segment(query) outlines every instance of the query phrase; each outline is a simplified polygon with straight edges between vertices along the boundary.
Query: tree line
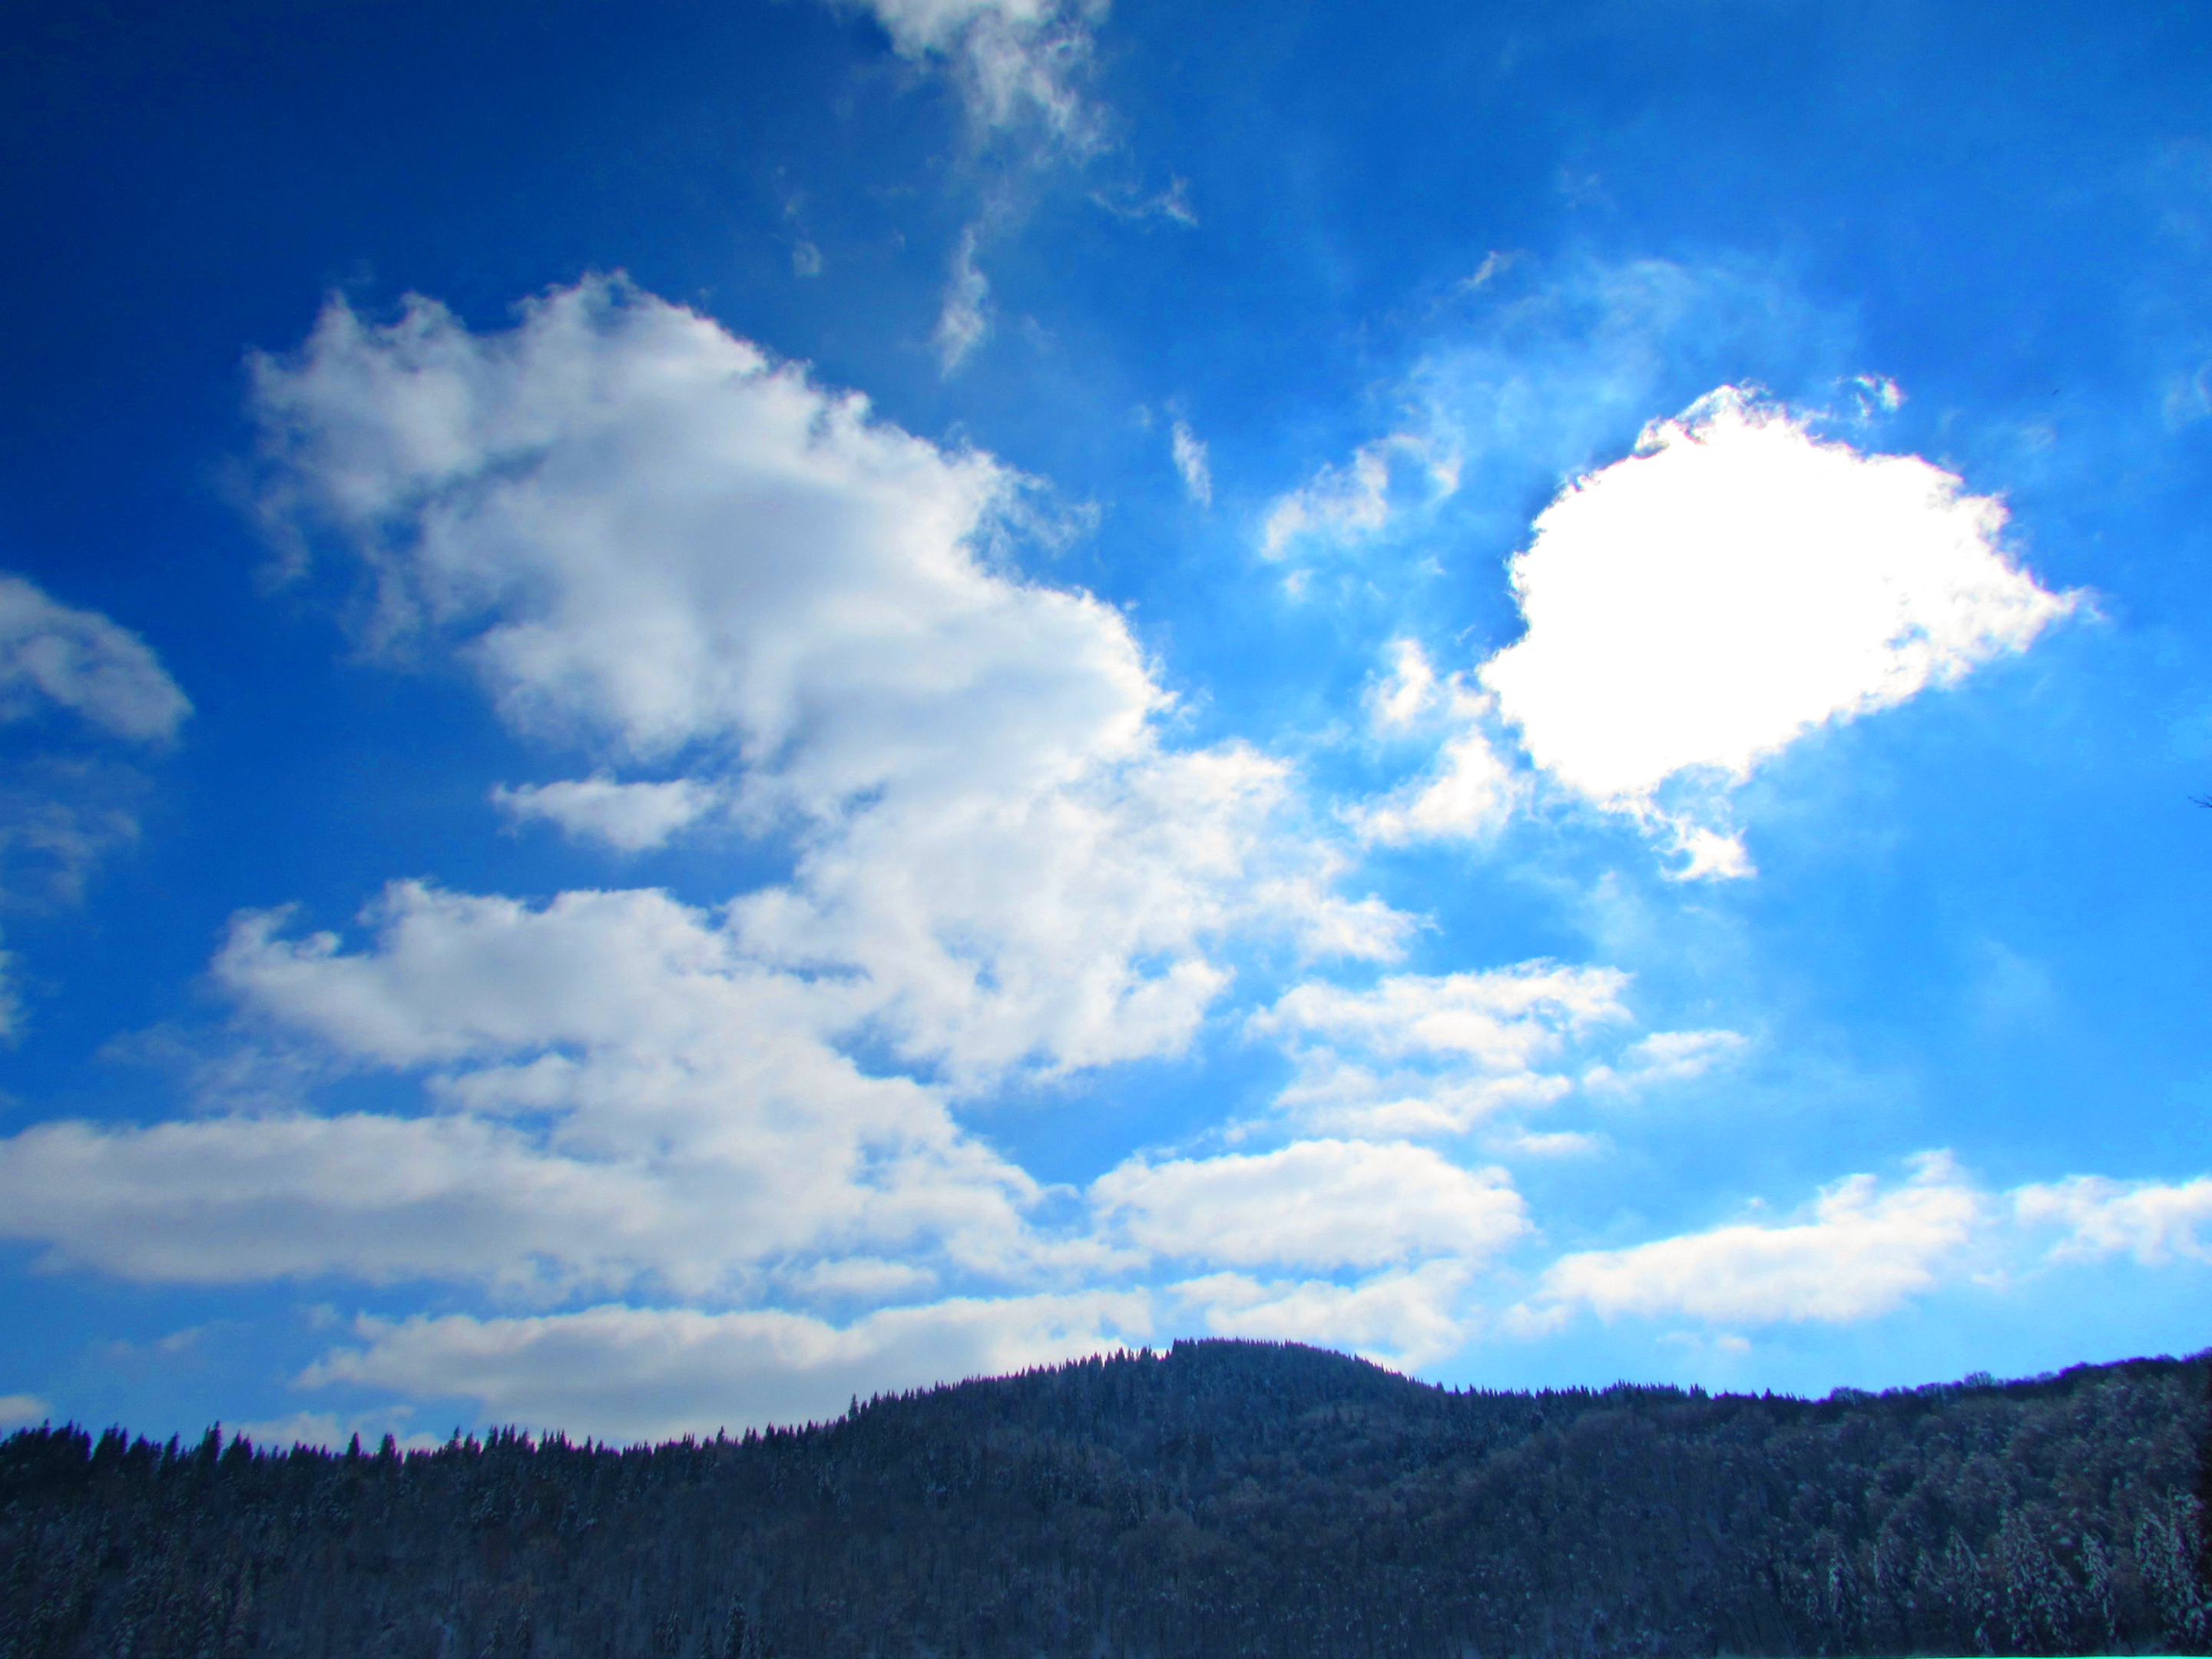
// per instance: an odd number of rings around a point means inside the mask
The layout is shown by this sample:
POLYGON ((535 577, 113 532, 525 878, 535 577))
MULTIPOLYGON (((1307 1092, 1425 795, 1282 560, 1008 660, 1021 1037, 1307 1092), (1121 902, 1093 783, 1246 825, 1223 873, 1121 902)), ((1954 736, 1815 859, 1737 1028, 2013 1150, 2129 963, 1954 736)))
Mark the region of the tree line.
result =
POLYGON ((429 1450, 262 1449, 212 1429, 193 1445, 43 1425, 0 1441, 0 1658, 566 1659, 1504 1659, 1505 1656, 2054 1654, 2212 1651, 2212 1559, 2207 1559, 2212 1353, 1810 1401, 1631 1386, 1528 1393, 1449 1390, 1299 1345, 1201 1340, 870 1401, 830 1423, 623 1449, 503 1429, 429 1450))

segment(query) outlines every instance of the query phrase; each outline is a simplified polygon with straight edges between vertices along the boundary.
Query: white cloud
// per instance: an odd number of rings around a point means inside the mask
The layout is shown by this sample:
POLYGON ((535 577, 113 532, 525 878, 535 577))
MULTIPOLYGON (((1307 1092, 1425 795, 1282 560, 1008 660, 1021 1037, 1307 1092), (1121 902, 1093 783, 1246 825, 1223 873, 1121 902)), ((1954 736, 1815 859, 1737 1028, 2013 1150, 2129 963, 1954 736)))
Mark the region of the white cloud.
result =
POLYGON ((0 1428, 10 1428, 47 1419, 51 1415, 51 1407, 43 1397, 26 1393, 0 1395, 0 1428))
MULTIPOLYGON (((1729 793, 1759 763, 1816 726, 1887 706, 2027 643, 2078 598, 2043 592, 2001 551, 2002 509, 1920 458, 1862 453, 1813 438, 1810 418, 1723 387, 1674 421, 1648 424, 1651 412, 1743 361, 1767 361, 1797 379, 1837 386, 1862 427, 1896 409, 1904 393, 1882 376, 1836 374, 1856 348, 1847 318, 1818 310, 1762 271, 1655 261, 1564 263, 1506 284, 1502 258, 1468 289, 1474 316, 1394 390, 1404 410, 1394 432, 1279 503, 1264 542, 1279 555, 1300 539, 1340 544, 1371 536, 1449 493, 1455 540, 1523 536, 1510 504, 1571 478, 1516 562, 1528 632, 1474 675, 1499 696, 1500 710, 1444 726, 1432 767, 1352 815, 1375 839, 1405 842, 1480 835, 1539 792, 1503 785, 1512 744, 1495 719, 1516 726, 1538 769, 1565 794, 1631 816, 1668 848, 1680 877, 1748 875, 1752 864, 1732 822, 1729 793), (1455 489, 1415 487, 1417 455, 1449 457, 1455 489), (1604 466, 1642 428, 1647 453, 1604 466)), ((1375 554, 1428 565, 1434 544, 1400 534, 1375 554)))
POLYGON ((1521 1070, 1557 1050, 1565 1036, 1629 1018, 1620 1000, 1627 978, 1620 969, 1567 967, 1535 961, 1506 969, 1435 976, 1407 975, 1385 976, 1371 991, 1356 991, 1316 981, 1300 985, 1285 994, 1270 1012, 1254 1018, 1254 1029, 1355 1042, 1369 1052, 1389 1059, 1419 1054, 1462 1056, 1493 1071, 1521 1070))
POLYGON ((1778 1220, 1753 1218, 1621 1249, 1570 1254, 1551 1265, 1531 1300, 1506 1311, 1500 1328, 1528 1336, 1557 1330, 1584 1311, 1605 1319, 1685 1317, 1720 1328, 1811 1322, 1850 1325, 1881 1317, 1920 1295, 1968 1282, 2002 1286, 2064 1264, 2124 1254, 2151 1267, 2181 1259, 2212 1262, 2212 1176, 2173 1184, 2080 1176, 1992 1194, 1972 1182, 1947 1152, 1918 1155, 1905 1182, 1885 1188, 1872 1174, 1854 1175, 1825 1188, 1802 1213, 1778 1220))
POLYGON ((1502 828, 1527 792, 1522 780, 1494 745, 1483 723, 1492 709, 1490 698, 1462 696, 1455 698, 1460 728, 1444 741, 1430 770, 1381 798, 1358 804, 1348 816, 1364 839, 1392 847, 1422 841, 1474 838, 1502 828))
POLYGON ((746 896, 732 914, 750 949, 798 970, 861 962, 885 994, 882 1015, 894 1031, 915 1032, 914 1050, 940 1054, 961 1078, 981 1078, 1025 1060, 1057 1071, 1182 1051, 1229 978, 1204 952, 1204 942, 1235 927, 1290 926, 1316 953, 1395 956, 1407 930, 1403 920, 1374 902, 1347 903, 1328 890, 1327 865, 1293 869, 1305 856, 1270 833, 1286 787, 1283 769, 1247 750, 1224 749, 1108 770, 1081 786, 1027 799, 883 802, 852 825, 842 843, 806 854, 799 884, 746 896))
POLYGON ((1461 286, 1469 291, 1479 289, 1504 273, 1522 257, 1518 252, 1492 250, 1487 252, 1473 275, 1463 281, 1461 286))
MULTIPOLYGON (((1277 1097, 1277 1108, 1301 1125, 1334 1132, 1374 1136, 1437 1137, 1459 1134, 1510 1114, 1543 1109, 1570 1095, 1573 1084, 1565 1077, 1527 1070, 1491 1075, 1474 1066, 1388 1067, 1342 1059, 1333 1051, 1315 1049, 1297 1053, 1299 1076, 1277 1097)), ((1501 1154, 1521 1145, 1518 1136, 1510 1133, 1494 1147, 1501 1154)))
POLYGON ((984 1277, 1024 1276, 1056 1258, 1024 1218, 1037 1191, 1030 1177, 957 1128, 939 1092, 907 1078, 868 1076, 825 1041, 824 1030, 849 1017, 836 982, 811 982, 749 963, 706 915, 655 893, 568 893, 538 908, 398 884, 371 914, 368 946, 349 952, 330 934, 285 939, 274 915, 243 917, 216 962, 216 976, 255 1018, 339 1064, 419 1073, 430 1115, 260 1112, 129 1128, 48 1122, 0 1142, 0 1233, 46 1242, 53 1257, 144 1279, 222 1282, 334 1273, 378 1282, 420 1277, 474 1279, 535 1297, 647 1284, 693 1297, 743 1299, 770 1269, 801 1270, 817 1260, 882 1255, 984 1277))
POLYGON ((1133 181, 1112 182, 1091 191, 1090 200, 1117 218, 1140 221, 1158 216, 1187 228, 1197 228, 1200 220, 1190 200, 1188 179, 1173 174, 1166 189, 1148 192, 1133 181))
POLYGON ((1524 1204, 1503 1170, 1463 1170, 1428 1149, 1410 1145, 1317 1140, 1298 1142, 1269 1153, 1151 1163, 1133 1158, 1099 1179, 1091 1190, 1098 1213, 1134 1243, 1160 1255, 1242 1267, 1279 1264, 1322 1268, 1373 1267, 1436 1255, 1480 1261, 1492 1257, 1528 1230, 1524 1204))
POLYGON ((1389 673, 1370 684, 1365 698, 1371 721, 1381 731, 1390 732, 1407 729, 1446 696, 1427 653, 1417 639, 1401 638, 1389 642, 1390 665, 1389 673))
MULTIPOLYGON (((1402 410, 1391 432, 1359 447, 1346 466, 1322 469, 1305 489, 1279 500, 1279 553, 1299 533, 1338 544, 1381 533, 1396 517, 1450 501, 1454 538, 1516 537, 1527 528, 1520 503, 1587 471, 1635 438, 1656 410, 1671 407, 1680 385, 1712 384, 1710 368, 1747 360, 1788 362, 1841 351, 1836 318, 1816 312, 1765 274, 1717 265, 1691 267, 1656 259, 1538 261, 1514 252, 1492 252, 1461 289, 1473 314, 1445 334, 1391 394, 1402 410)), ((1405 538, 1413 558, 1434 558, 1434 544, 1405 538)))
POLYGON ((1323 466, 1304 484, 1273 502, 1262 526, 1261 550, 1270 559, 1283 558, 1297 544, 1317 541, 1346 544, 1379 533, 1411 498, 1425 506, 1453 495, 1459 486, 1461 464, 1457 454, 1432 440, 1412 433, 1397 433, 1362 445, 1343 466, 1323 466))
POLYGON ((1174 422, 1170 434, 1172 460, 1190 498, 1202 506, 1211 506, 1213 490, 1206 445, 1197 438, 1187 421, 1179 418, 1174 422))
POLYGON ((1254 907, 1260 914, 1294 919, 1303 963, 1329 957, 1360 962, 1388 962, 1401 958, 1411 937, 1422 927, 1421 919, 1395 909, 1376 896, 1351 902, 1334 892, 1331 884, 1340 868, 1334 860, 1317 860, 1314 867, 1296 874, 1271 877, 1254 888, 1254 907))
POLYGON ((140 832, 137 811, 149 781, 137 769, 66 740, 0 767, 0 900, 11 905, 70 905, 81 900, 92 872, 106 856, 135 842, 140 832))
POLYGON ((458 1279, 533 1299, 646 1287, 726 1304, 777 1292, 862 1298, 918 1294, 949 1278, 1016 1282, 1068 1271, 1113 1273, 1142 1266, 1142 1249, 1251 1265, 1279 1260, 1370 1265, 1437 1251, 1494 1253, 1524 1226, 1520 1200, 1494 1171, 1463 1171, 1418 1148, 1309 1144, 1262 1157, 1122 1168, 1100 1185, 1108 1235, 1050 1235, 1033 1220, 1042 1194, 1032 1179, 957 1127, 941 1088, 863 1073, 828 1039, 869 1004, 855 986, 763 969, 709 915, 652 892, 566 893, 539 907, 397 883, 365 918, 370 937, 352 947, 329 933, 288 938, 281 914, 240 917, 214 972, 250 1016, 338 1065, 407 1071, 422 1078, 427 1116, 265 1111, 131 1127, 52 1121, 0 1141, 0 1235, 44 1243, 49 1264, 79 1263, 138 1280, 218 1283, 336 1274, 371 1281, 458 1279), (1297 1192, 1296 1221, 1266 1212, 1267 1193, 1297 1192), (1259 1208, 1236 1220, 1237 1195, 1259 1208))
POLYGON ((1103 0, 844 0, 874 15, 902 58, 951 70, 971 118, 981 130, 1006 130, 1035 124, 1048 139, 1083 153, 1096 148, 1103 137, 1101 116, 1079 92, 1093 52, 1093 30, 1107 9, 1103 0))
POLYGON ((1489 1142, 1496 1154, 1547 1158, 1586 1157, 1605 1150, 1609 1144, 1604 1136, 1584 1132, 1562 1131, 1538 1133, 1518 1129, 1493 1135, 1489 1142))
POLYGON ((1915 456, 1869 455, 1813 435, 1808 418, 1725 386, 1678 417, 1650 427, 1634 456, 1579 480, 1544 511, 1510 571, 1528 631, 1479 671, 1537 765, 1564 787, 1666 835, 1693 876, 1747 874, 1750 866, 1713 796, 1811 729, 1896 704, 2028 643, 2077 601, 2042 589, 2000 547, 2005 511, 1996 500, 1966 495, 1959 478, 1915 456), (1665 793, 1678 780, 1689 799, 1665 793))
POLYGON ((1325 1280, 1267 1281, 1231 1273, 1182 1281, 1172 1291, 1216 1335, 1303 1341, 1347 1347, 1376 1362, 1411 1370, 1441 1358, 1462 1347, 1474 1330, 1474 1317, 1463 1306, 1471 1272, 1464 1263, 1446 1260, 1375 1275, 1348 1286, 1325 1280))
POLYGON ((1284 831, 1286 769, 1243 747, 1168 751, 1154 726, 1166 702, 1117 611, 1011 574, 999 538, 1024 482, 989 459, 919 441, 696 316, 607 282, 541 299, 512 333, 478 337, 425 301, 380 329, 334 305, 300 356, 254 365, 270 524, 307 545, 333 535, 374 577, 373 644, 454 650, 520 732, 586 747, 620 763, 584 780, 501 793, 509 811, 641 848, 710 807, 791 848, 795 875, 708 911, 651 891, 567 892, 540 903, 394 883, 349 936, 297 930, 282 911, 240 915, 213 969, 240 1011, 240 1038, 295 1088, 246 1110, 142 1127, 48 1122, 0 1142, 0 1231, 123 1277, 206 1283, 320 1276, 464 1280, 526 1298, 650 1294, 731 1307, 778 1296, 868 1299, 1121 1271, 1142 1261, 1124 1243, 1043 1227, 1038 1185, 955 1121, 953 1090, 988 1087, 1014 1066, 1049 1073, 1178 1051, 1229 980, 1213 947, 1236 929, 1287 932, 1314 948, 1391 953, 1412 920, 1334 892, 1342 853, 1284 831), (299 1085, 360 1070, 396 1073, 420 1086, 413 1110, 319 1115, 300 1106, 299 1085), (620 770, 649 763, 674 780, 625 781, 620 770))
POLYGON ((360 1322, 362 1346, 326 1354, 301 1376, 305 1387, 348 1383, 394 1389, 416 1398, 467 1398, 495 1420, 560 1425, 569 1432, 633 1442, 750 1425, 824 1419, 842 1414, 849 1399, 1112 1351, 1146 1340, 1153 1329, 1152 1300, 1145 1292, 1097 1292, 988 1300, 956 1298, 924 1307, 886 1309, 842 1327, 808 1316, 771 1310, 721 1313, 610 1305, 551 1316, 482 1319, 465 1316, 360 1322))
POLYGON ((1395 848, 1415 841, 1465 841, 1499 830, 1528 793, 1528 784, 1492 739, 1498 706, 1493 697, 1468 687, 1465 675, 1439 677, 1418 639, 1395 639, 1389 644, 1390 672, 1367 685, 1367 716, 1379 737, 1391 737, 1428 726, 1448 732, 1428 768, 1388 793, 1348 806, 1344 814, 1364 838, 1395 848))
POLYGON ((1628 977, 1619 970, 1534 962, 1504 969, 1445 975, 1391 975, 1364 992, 1321 981, 1302 982, 1247 1022, 1252 1034, 1278 1038, 1298 1064, 1298 1075, 1277 1099, 1279 1107, 1303 1123, 1367 1136, 1415 1136, 1457 1133, 1509 1110, 1541 1108, 1566 1096, 1575 1085, 1567 1075, 1544 1068, 1591 1037, 1631 1018, 1620 999, 1628 977))
POLYGON ((599 1254, 626 1233, 634 1251, 657 1224, 654 1184, 641 1170, 607 1169, 542 1154, 514 1129, 477 1121, 408 1120, 370 1115, 298 1115, 162 1123, 139 1129, 63 1121, 37 1125, 0 1144, 0 1232, 46 1243, 46 1266, 82 1265, 143 1282, 231 1283, 338 1272, 372 1281, 473 1273, 504 1280, 599 1254))
POLYGON ((1885 1190, 1872 1175, 1855 1175, 1823 1189, 1803 1218, 1776 1224, 1745 1221, 1624 1249, 1570 1254, 1547 1270, 1533 1306, 1522 1310, 1523 1322, 1540 1328, 1584 1308, 1602 1317, 1682 1316, 1729 1326, 1794 1322, 1856 1323, 1892 1311, 1910 1297, 1931 1289, 1962 1259, 1991 1217, 1986 1197, 1966 1180, 1947 1153, 1920 1156, 1908 1182, 1885 1190))
POLYGON ((1439 678, 1425 650, 1417 641, 1402 638, 1391 642, 1389 672, 1370 684, 1364 699, 1371 726, 1379 735, 1392 736, 1426 725, 1442 726, 1448 733, 1430 768, 1383 796, 1354 804, 1345 814, 1365 840, 1394 846, 1418 841, 1479 836, 1503 825, 1526 792, 1525 783, 1491 740, 1495 701, 1468 688, 1461 674, 1439 678))
POLYGON ((47 702, 67 708, 118 737, 143 742, 168 739, 191 709, 189 702, 141 638, 101 615, 63 605, 23 578, 0 574, 0 720, 21 720, 47 702))
POLYGON ((2063 1227, 2067 1234, 2051 1251, 2056 1259, 2092 1259, 2124 1253, 2147 1265, 2162 1265, 2177 1257, 2212 1262, 2212 1176, 2176 1184, 2149 1182, 2121 1182, 2100 1176, 2076 1176, 2055 1183, 2027 1185, 2010 1194, 2015 1216, 2022 1224, 2034 1228, 2063 1227))
POLYGON ((1027 483, 983 454, 947 452, 871 419, 861 398, 827 392, 697 315, 597 280, 536 301, 513 333, 475 337, 428 301, 380 329, 334 304, 299 357, 256 364, 256 401, 270 456, 266 510, 279 525, 334 529, 376 574, 380 637, 450 641, 517 729, 665 765, 676 757, 697 785, 729 790, 741 822, 795 836, 800 872, 792 884, 748 896, 731 921, 755 955, 798 971, 858 976, 902 1047, 978 1076, 1017 1062, 1062 1068, 1177 1049, 1225 981, 1206 941, 1254 920, 1261 888, 1278 921, 1332 940, 1359 935, 1328 887, 1337 855, 1279 833, 1285 769, 1243 748, 1166 753, 1153 721, 1168 705, 1121 615, 1087 596, 1021 582, 986 561, 1027 483))
POLYGON ((976 262, 977 230, 972 225, 964 231, 957 249, 945 290, 934 337, 941 373, 948 378, 957 372, 982 342, 989 331, 989 282, 976 262))
POLYGON ((1723 1030, 1656 1032, 1627 1047, 1616 1064, 1595 1066, 1582 1078, 1584 1088, 1597 1092, 1634 1093, 1650 1086, 1695 1079, 1741 1054, 1748 1043, 1741 1033, 1723 1030))
POLYGON ((495 786, 491 796, 496 806, 518 821, 538 819, 554 823, 575 840, 597 840, 618 852, 636 853, 657 848, 720 804, 717 791, 692 779, 647 782, 621 782, 601 772, 588 778, 532 786, 495 786))
POLYGON ((1151 699, 1134 649, 1097 627, 1081 598, 1018 587, 989 574, 969 551, 1021 483, 987 456, 951 454, 872 419, 864 399, 828 392, 696 314, 598 278, 532 301, 516 331, 476 337, 435 303, 416 299, 396 324, 374 328, 335 301, 298 357, 254 361, 254 402, 270 461, 264 509, 280 526, 335 529, 375 575, 378 639, 429 632, 461 649, 510 723, 526 732, 603 741, 628 754, 659 756, 720 742, 769 763, 814 726, 834 724, 846 741, 804 751, 817 769, 797 791, 812 805, 879 782, 894 702, 933 679, 959 686, 955 653, 981 647, 985 672, 1006 672, 1009 635, 1027 628, 1079 665, 1038 687, 1068 715, 1133 736, 1151 699))

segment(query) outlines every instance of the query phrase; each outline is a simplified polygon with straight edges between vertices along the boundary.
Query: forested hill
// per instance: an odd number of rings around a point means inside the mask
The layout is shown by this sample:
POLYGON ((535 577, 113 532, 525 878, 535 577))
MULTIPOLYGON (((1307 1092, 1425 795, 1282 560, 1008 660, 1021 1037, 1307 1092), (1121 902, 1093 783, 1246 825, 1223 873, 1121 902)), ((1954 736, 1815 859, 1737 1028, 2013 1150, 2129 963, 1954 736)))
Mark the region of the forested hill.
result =
POLYGON ((1443 1391, 1338 1355, 1293 1346, 1203 1341, 872 1401, 824 1425, 623 1450, 502 1432, 426 1452, 266 1452, 212 1432, 194 1447, 41 1427, 0 1443, 0 1659, 68 1656, 591 1656, 712 1659, 1035 1656, 1406 1656, 2206 1652, 2212 1621, 2200 1517, 2212 1354, 1809 1401, 1631 1387, 1528 1395, 1443 1391))

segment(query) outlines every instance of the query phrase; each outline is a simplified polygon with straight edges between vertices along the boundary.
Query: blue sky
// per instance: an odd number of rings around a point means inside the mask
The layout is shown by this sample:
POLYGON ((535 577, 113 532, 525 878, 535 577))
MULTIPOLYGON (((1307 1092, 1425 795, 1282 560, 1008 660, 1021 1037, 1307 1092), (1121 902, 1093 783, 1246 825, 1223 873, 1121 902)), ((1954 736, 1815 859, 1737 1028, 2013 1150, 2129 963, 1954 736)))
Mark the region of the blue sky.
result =
POLYGON ((10 1332, 0 1413, 327 1439, 508 1421, 623 1439, 833 1413, 852 1395, 1201 1334, 1316 1340, 1460 1385, 1659 1380, 1811 1393, 2202 1347, 2212 1252, 2212 1065, 2205 1048, 2212 787, 2212 153, 2198 9, 1751 3, 1215 8, 1004 0, 440 8, 46 9, 7 71, 0 489, 0 1292, 10 1332))

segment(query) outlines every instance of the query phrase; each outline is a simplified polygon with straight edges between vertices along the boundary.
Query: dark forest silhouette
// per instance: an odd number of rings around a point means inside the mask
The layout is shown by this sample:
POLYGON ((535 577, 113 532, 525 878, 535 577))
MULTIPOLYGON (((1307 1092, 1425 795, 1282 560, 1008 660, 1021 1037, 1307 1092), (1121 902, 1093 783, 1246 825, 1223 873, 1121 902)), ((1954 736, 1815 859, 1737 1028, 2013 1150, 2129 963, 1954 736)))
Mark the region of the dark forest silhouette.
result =
POLYGON ((1195 1342, 869 1401, 830 1424, 623 1449, 501 1431, 427 1452, 262 1450, 212 1431, 196 1446, 41 1426, 0 1442, 0 1659, 100 1655, 717 1659, 1037 1656, 1410 1656, 2206 1652, 2212 1629, 2205 1528, 2212 1356, 2126 1362, 2002 1385, 1988 1379, 1812 1401, 1632 1386, 1528 1394, 1446 1391, 1314 1348, 1243 1342, 1195 1342))

